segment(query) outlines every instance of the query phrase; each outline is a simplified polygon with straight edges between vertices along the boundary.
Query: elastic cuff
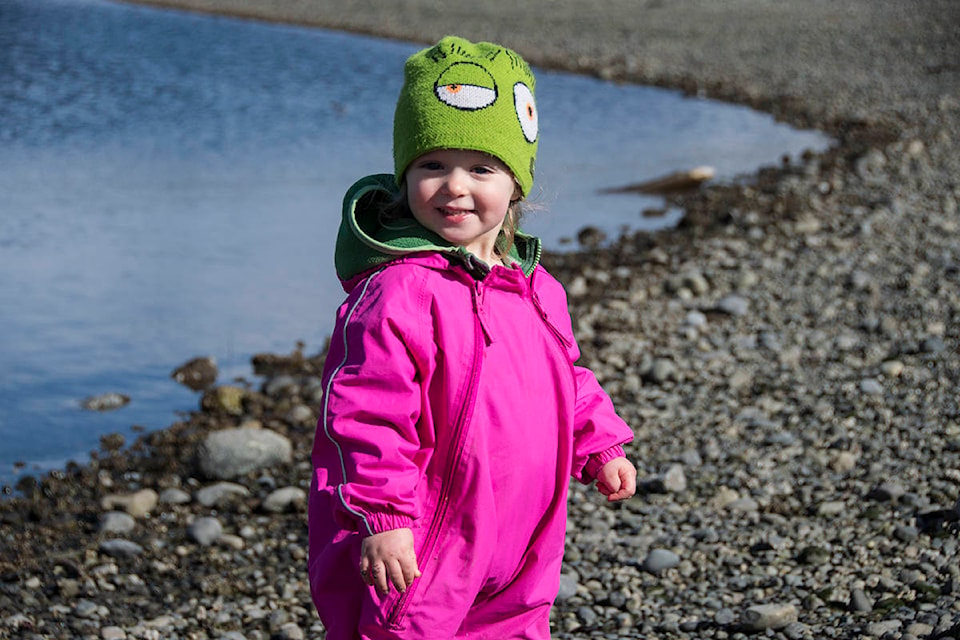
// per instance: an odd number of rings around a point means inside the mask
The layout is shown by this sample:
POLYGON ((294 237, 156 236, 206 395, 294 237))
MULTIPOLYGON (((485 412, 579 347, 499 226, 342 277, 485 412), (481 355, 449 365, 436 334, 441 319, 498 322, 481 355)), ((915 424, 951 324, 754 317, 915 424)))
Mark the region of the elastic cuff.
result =
POLYGON ((594 455, 590 456, 587 463, 584 468, 585 475, 592 479, 595 479, 600 469, 608 462, 619 457, 625 457, 625 453, 623 447, 619 444, 611 447, 606 450, 594 455))
POLYGON ((364 519, 365 527, 361 527, 361 532, 364 537, 386 531, 404 528, 413 528, 414 519, 408 516, 400 514, 394 514, 377 513, 373 514, 367 514, 364 519))

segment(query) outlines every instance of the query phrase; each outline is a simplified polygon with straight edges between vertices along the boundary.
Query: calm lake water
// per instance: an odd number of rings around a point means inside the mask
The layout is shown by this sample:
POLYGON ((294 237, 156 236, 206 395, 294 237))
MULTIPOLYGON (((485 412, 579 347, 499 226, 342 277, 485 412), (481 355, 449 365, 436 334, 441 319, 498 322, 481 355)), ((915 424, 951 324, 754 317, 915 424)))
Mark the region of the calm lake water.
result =
MULTIPOLYGON (((197 406, 198 396, 168 378, 174 367, 199 354, 217 358, 223 380, 250 375, 249 357, 260 351, 288 352, 301 339, 313 353, 323 344, 342 294, 333 272, 332 251, 343 191, 360 175, 390 171, 392 112, 405 58, 420 46, 320 30, 265 24, 87 0, 0 0, 0 363, 0 484, 11 484, 17 475, 61 467, 69 459, 85 461, 103 434, 118 432, 133 440, 132 426, 160 429, 197 406), (108 392, 127 393, 133 401, 121 410, 100 414, 82 410, 81 399, 108 392)), ((651 222, 640 211, 662 203, 653 197, 597 195, 596 189, 626 184, 699 165, 712 165, 723 181, 830 143, 822 134, 794 130, 748 109, 682 97, 679 93, 539 71, 537 88, 542 136, 534 198, 542 207, 525 225, 555 250, 587 223, 609 231, 675 223, 677 213, 651 222)))

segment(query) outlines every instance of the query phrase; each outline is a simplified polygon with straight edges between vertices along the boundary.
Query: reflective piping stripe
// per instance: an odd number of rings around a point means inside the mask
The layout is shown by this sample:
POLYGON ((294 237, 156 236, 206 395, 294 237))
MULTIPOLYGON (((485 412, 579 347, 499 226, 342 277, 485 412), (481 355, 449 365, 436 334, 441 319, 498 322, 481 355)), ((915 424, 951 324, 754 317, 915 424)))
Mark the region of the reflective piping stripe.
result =
POLYGON ((330 391, 337 375, 346 363, 348 358, 347 328, 354 312, 361 303, 370 284, 374 277, 384 270, 380 269, 367 278, 356 301, 345 318, 343 326, 343 359, 332 372, 324 391, 323 416, 324 432, 329 440, 333 443, 337 450, 341 466, 342 482, 337 488, 337 494, 345 509, 362 520, 364 526, 369 534, 374 535, 365 515, 351 507, 347 502, 343 494, 343 488, 346 481, 346 467, 342 448, 330 432, 327 417, 330 391))

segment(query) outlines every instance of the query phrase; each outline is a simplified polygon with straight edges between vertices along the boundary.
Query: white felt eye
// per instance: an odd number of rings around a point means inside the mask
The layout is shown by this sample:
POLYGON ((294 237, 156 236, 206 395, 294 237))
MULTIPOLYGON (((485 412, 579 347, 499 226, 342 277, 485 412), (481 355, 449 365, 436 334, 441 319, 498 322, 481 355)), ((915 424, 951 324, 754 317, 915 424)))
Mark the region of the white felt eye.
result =
POLYGON ((519 82, 514 85, 514 95, 516 112, 525 138, 531 143, 536 141, 538 134, 538 115, 533 95, 528 86, 519 82))
POLYGON ((436 93, 439 99, 446 104, 462 110, 478 110, 490 106, 497 98, 495 89, 475 85, 461 84, 448 84, 436 86, 436 93))

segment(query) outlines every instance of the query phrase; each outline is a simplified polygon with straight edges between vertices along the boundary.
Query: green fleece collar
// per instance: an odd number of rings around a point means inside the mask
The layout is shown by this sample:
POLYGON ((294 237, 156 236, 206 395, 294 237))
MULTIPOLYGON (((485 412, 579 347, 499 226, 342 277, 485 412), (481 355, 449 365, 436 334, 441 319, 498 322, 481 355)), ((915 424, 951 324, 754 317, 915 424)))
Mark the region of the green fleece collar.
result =
MULTIPOLYGON (((397 197, 399 189, 392 174, 375 174, 360 179, 351 186, 344 196, 341 221, 336 242, 335 255, 336 272, 341 281, 347 281, 364 272, 402 256, 425 251, 440 252, 461 263, 481 278, 484 274, 483 263, 463 248, 450 243, 421 225, 412 218, 395 221, 385 225, 380 214, 383 206, 397 197)), ((539 262, 541 251, 540 239, 518 231, 508 257, 518 263, 526 277, 531 274, 539 262)))

